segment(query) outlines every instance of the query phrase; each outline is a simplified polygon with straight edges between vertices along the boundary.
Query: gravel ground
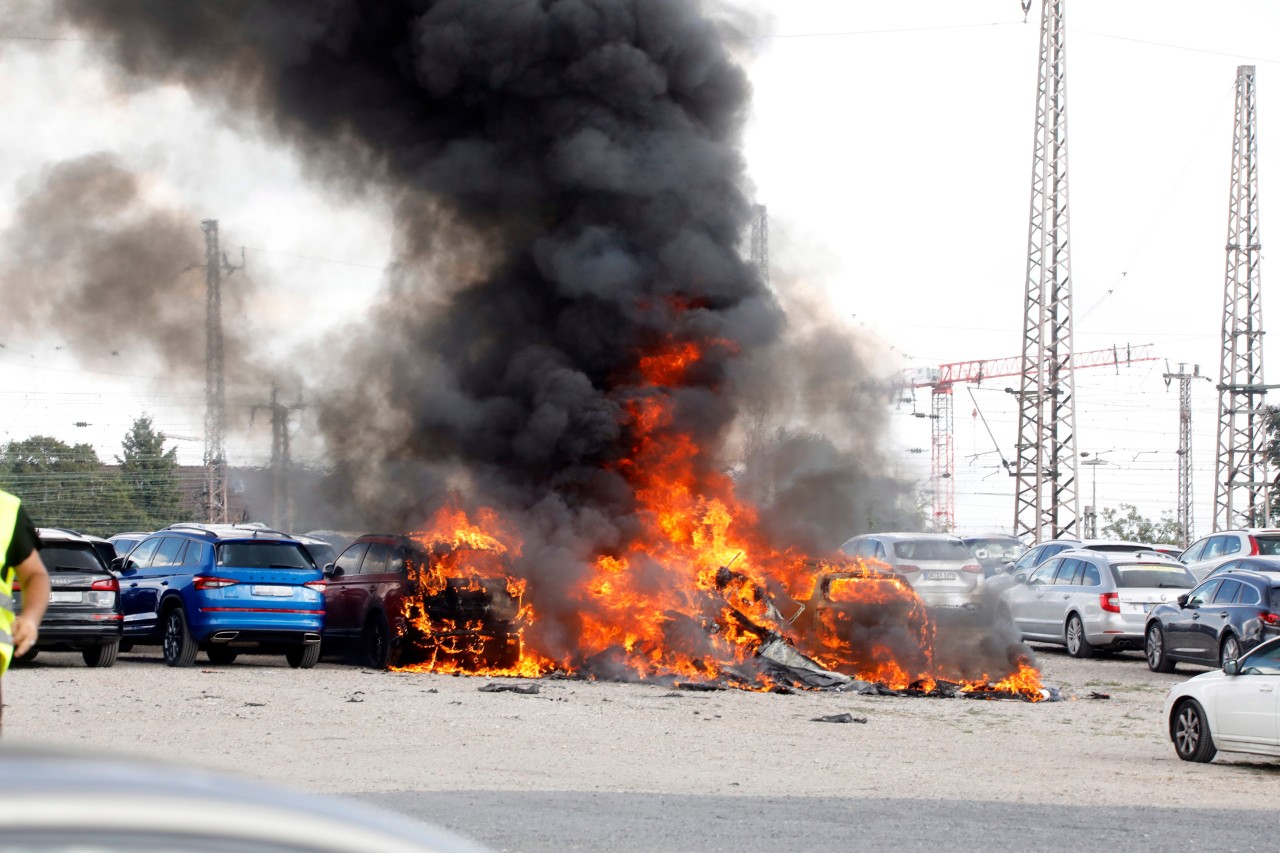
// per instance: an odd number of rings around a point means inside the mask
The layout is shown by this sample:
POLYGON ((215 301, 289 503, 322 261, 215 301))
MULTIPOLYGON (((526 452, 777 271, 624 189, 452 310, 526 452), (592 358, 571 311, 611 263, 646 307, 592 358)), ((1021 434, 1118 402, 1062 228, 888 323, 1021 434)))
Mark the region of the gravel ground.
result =
POLYGON ((1210 766, 1179 762, 1166 735, 1161 703, 1169 686, 1201 669, 1167 675, 1151 673, 1137 653, 1079 661, 1053 649, 1037 649, 1045 683, 1058 686, 1071 700, 1053 703, 850 696, 838 693, 679 692, 662 686, 544 679, 537 695, 479 691, 490 679, 370 671, 328 659, 312 670, 291 670, 280 657, 243 657, 230 666, 211 666, 202 655, 193 669, 169 669, 154 650, 122 655, 113 669, 87 669, 77 655, 44 653, 33 663, 13 669, 5 679, 5 739, 74 745, 169 758, 319 792, 464 791, 562 791, 716 796, 898 797, 1036 804, 1062 803, 1067 790, 1074 805, 1156 804, 1169 807, 1248 809, 1273 807, 1276 797, 1242 799, 1241 792, 1280 775, 1280 762, 1221 756, 1210 766), (846 712, 866 723, 824 724, 811 718, 846 712))

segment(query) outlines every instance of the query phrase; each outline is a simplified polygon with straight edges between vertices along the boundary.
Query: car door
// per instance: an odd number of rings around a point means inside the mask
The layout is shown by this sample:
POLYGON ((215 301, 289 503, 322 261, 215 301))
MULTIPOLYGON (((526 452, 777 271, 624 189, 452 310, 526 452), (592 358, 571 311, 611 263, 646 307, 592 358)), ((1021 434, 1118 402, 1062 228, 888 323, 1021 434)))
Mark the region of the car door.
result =
POLYGON ((352 591, 352 604, 357 617, 357 626, 362 629, 372 609, 383 609, 383 603, 380 594, 380 585, 384 581, 387 570, 387 565, 391 552, 391 545, 385 542, 375 541, 370 543, 359 570, 359 582, 352 591))
POLYGON ((150 593, 143 583, 145 579, 144 573, 161 541, 162 537, 152 537, 144 541, 134 548, 124 560, 120 570, 121 604, 124 616, 123 623, 125 636, 135 636, 148 633, 154 625, 154 606, 150 606, 150 593))
POLYGON ((1259 746, 1268 751, 1280 750, 1280 646, 1273 646, 1245 656, 1240 660, 1238 675, 1227 677, 1214 693, 1212 710, 1216 725, 1213 734, 1215 742, 1223 749, 1246 746, 1259 746))
POLYGON ((1170 655, 1180 659, 1188 660, 1203 661, 1206 654, 1205 650, 1207 645, 1201 628, 1203 617, 1200 610, 1212 606, 1212 600, 1223 579, 1215 577, 1200 584, 1189 593, 1185 604, 1178 606, 1178 610, 1162 620, 1164 629, 1166 646, 1170 655))
POLYGON ((1203 647, 1205 658, 1216 666, 1219 662, 1219 651, 1222 638, 1231 626, 1240 607, 1236 602, 1244 587, 1240 581, 1224 577, 1211 602, 1199 609, 1198 632, 1201 636, 1199 645, 1203 647))
POLYGON ((1024 635, 1032 635, 1040 637, 1057 636, 1056 628, 1050 625, 1045 615, 1051 607, 1045 600, 1047 595, 1052 594, 1054 576, 1062 561, 1058 559, 1051 559, 1033 571, 1027 580, 1026 591, 1019 614, 1014 616, 1024 635))
POLYGON ((327 580, 325 592, 325 633, 341 637, 349 637, 357 630, 359 613, 356 609, 360 582, 359 569, 362 559, 368 548, 368 542, 357 542, 348 547, 336 560, 327 580))

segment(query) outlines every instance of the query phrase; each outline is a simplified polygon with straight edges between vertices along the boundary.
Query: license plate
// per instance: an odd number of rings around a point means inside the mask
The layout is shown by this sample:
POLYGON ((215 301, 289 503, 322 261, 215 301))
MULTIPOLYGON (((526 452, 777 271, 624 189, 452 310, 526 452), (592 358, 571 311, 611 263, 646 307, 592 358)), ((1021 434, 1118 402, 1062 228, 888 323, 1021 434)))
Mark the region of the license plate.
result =
POLYGON ((958 576, 957 572, 945 571, 927 571, 925 574, 925 580, 956 580, 958 576))
POLYGON ((81 601, 81 593, 77 591, 51 591, 49 597, 49 603, 77 603, 81 601))
POLYGON ((252 594, 258 596, 281 597, 291 597, 293 593, 293 588, 286 586, 253 585, 251 589, 252 594))

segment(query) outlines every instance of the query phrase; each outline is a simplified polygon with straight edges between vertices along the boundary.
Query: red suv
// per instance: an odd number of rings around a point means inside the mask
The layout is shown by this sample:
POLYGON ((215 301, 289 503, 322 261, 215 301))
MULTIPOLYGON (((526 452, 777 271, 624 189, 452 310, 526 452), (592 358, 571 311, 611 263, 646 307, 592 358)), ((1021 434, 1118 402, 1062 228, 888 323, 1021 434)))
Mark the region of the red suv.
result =
POLYGON ((359 537, 326 570, 324 642, 327 650, 337 647, 356 648, 365 664, 378 669, 401 664, 448 662, 460 669, 510 668, 520 660, 523 623, 520 617, 523 582, 512 580, 507 559, 502 552, 425 543, 411 536, 374 534, 359 537))

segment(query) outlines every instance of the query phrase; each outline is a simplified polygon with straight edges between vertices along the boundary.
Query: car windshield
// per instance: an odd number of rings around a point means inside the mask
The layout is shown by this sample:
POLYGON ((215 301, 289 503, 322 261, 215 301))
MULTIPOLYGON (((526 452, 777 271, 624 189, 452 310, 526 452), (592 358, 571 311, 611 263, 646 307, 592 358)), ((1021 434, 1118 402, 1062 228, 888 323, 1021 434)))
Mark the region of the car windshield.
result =
POLYGON ((903 559, 920 560, 950 560, 963 561, 972 560, 973 556, 965 545, 958 540, 937 539, 900 540, 893 545, 895 555, 903 559))
POLYGON ((1112 566, 1118 588, 1166 588, 1189 589, 1196 585, 1196 577, 1184 566, 1173 566, 1163 563, 1130 563, 1112 566))
POLYGON ((973 554, 981 559, 1000 560, 1004 561, 1015 560, 1027 550, 1026 546, 1017 540, 997 538, 989 539, 971 539, 966 541, 973 554))
POLYGON ((219 545, 217 549, 217 565, 244 568, 284 568, 315 569, 314 563, 299 544, 291 542, 255 542, 232 542, 219 545))
POLYGON ((55 571, 59 569, 96 571, 102 572, 104 568, 92 546, 87 544, 82 547, 70 544, 59 544, 55 545, 46 545, 40 549, 41 559, 48 569, 55 571))

